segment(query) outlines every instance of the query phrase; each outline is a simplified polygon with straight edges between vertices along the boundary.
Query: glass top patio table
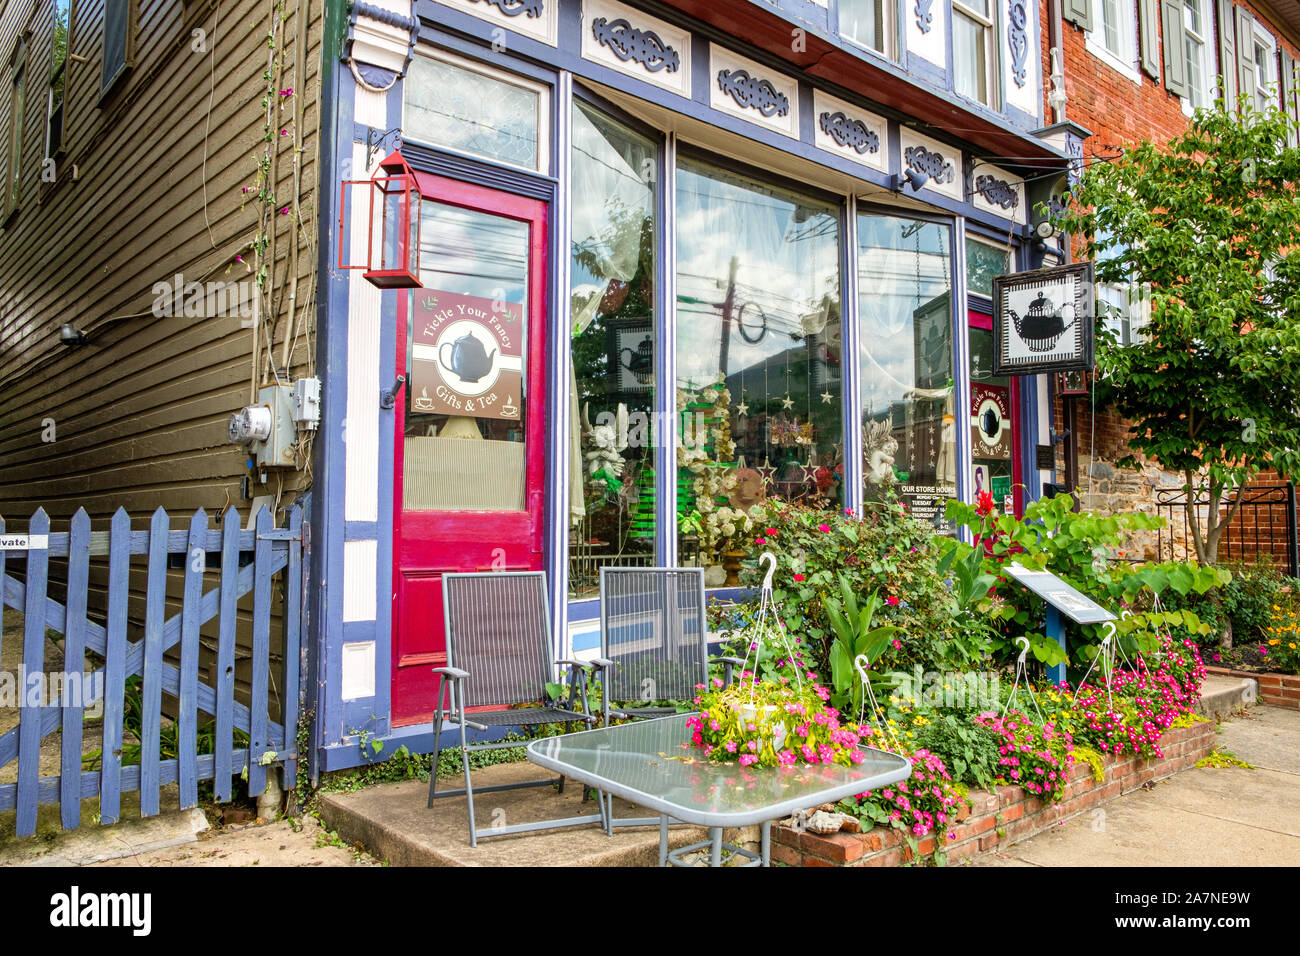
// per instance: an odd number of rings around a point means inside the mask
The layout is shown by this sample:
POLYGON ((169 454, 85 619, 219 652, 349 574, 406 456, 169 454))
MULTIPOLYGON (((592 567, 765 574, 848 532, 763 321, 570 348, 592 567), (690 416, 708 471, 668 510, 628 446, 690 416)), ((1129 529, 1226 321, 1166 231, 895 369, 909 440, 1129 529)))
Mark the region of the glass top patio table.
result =
POLYGON ((866 760, 853 766, 829 765, 759 768, 709 762, 701 749, 690 745, 686 724, 689 713, 535 740, 527 746, 527 759, 545 768, 685 823, 711 827, 735 827, 768 822, 826 802, 833 802, 907 778, 913 769, 909 760, 894 754, 865 747, 866 760))

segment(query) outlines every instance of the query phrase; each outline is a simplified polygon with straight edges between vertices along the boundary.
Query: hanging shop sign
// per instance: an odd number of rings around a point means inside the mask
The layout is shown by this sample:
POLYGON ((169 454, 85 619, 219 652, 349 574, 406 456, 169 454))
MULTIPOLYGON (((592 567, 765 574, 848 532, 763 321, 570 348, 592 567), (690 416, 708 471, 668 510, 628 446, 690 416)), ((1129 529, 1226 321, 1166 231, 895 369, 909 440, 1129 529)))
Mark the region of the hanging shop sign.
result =
POLYGON ((981 459, 1012 460, 1010 395, 1008 387, 975 383, 971 384, 971 414, 972 446, 974 457, 981 459))
POLYGON ((524 320, 524 307, 520 304, 431 289, 416 294, 413 320, 411 410, 427 414, 445 414, 478 418, 519 419, 523 395, 522 381, 524 320))
POLYGON ((1086 262, 995 277, 993 281, 994 314, 993 325, 995 348, 993 374, 998 375, 1032 375, 1046 372, 1091 369, 1094 361, 1094 263, 1086 262))

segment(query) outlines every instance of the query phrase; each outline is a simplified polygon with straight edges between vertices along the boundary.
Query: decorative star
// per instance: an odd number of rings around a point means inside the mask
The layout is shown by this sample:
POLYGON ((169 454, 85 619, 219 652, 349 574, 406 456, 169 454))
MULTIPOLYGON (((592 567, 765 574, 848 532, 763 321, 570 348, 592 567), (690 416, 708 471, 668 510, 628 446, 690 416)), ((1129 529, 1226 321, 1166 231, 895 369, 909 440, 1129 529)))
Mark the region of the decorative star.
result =
POLYGON ((805 477, 802 479, 806 482, 812 481, 815 485, 817 478, 817 473, 820 467, 814 462, 808 464, 800 467, 805 477))
POLYGON ((748 415, 749 406, 744 401, 742 397, 742 401, 735 406, 739 417, 744 417, 748 415))
POLYGON ((772 466, 766 457, 763 465, 755 469, 759 475, 762 485, 765 490, 773 483, 773 479, 776 469, 772 466))
POLYGON ((788 391, 782 400, 783 408, 788 410, 792 408, 794 403, 793 399, 790 397, 788 391))
POLYGON ((825 404, 832 404, 834 396, 828 392, 821 393, 822 402, 825 404))

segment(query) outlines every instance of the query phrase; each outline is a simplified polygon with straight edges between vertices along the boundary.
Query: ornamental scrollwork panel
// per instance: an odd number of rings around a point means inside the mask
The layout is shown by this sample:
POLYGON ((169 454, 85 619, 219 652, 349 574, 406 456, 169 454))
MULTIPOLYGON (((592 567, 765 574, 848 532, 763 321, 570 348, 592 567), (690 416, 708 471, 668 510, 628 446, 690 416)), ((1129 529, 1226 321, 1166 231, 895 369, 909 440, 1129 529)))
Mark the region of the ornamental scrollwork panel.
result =
POLYGON ((827 112, 821 114, 819 120, 821 129, 841 147, 852 147, 858 154, 876 153, 879 149, 879 138, 877 133, 869 128, 860 120, 850 118, 843 111, 827 112))
POLYGON ((953 163, 945 159, 943 155, 937 151, 931 151, 920 145, 915 145, 907 148, 904 152, 904 160, 908 167, 929 176, 937 185, 952 182, 955 176, 955 169, 953 163))
POLYGON ((654 31, 634 28, 626 18, 619 18, 611 21, 603 16, 592 21, 592 35, 597 42, 606 47, 622 61, 639 63, 651 72, 676 73, 680 67, 680 56, 677 50, 663 41, 654 31))
POLYGON ((1026 28, 1028 19, 1026 0, 1010 0, 1008 13, 1009 23, 1008 38, 1013 78, 1017 86, 1024 87, 1026 83, 1026 61, 1029 48, 1029 40, 1026 28))
POLYGON ((933 13, 933 4, 934 0, 915 0, 914 13, 917 25, 923 34, 929 32, 932 27, 933 13))
POLYGON ((744 69, 722 69, 718 75, 718 85, 720 90, 731 97, 740 107, 757 109, 764 117, 780 116, 784 117, 789 114, 790 106, 788 98, 777 90, 770 81, 753 77, 744 69))
POLYGON ((484 4, 496 7, 504 16, 513 17, 523 15, 529 18, 537 18, 543 14, 545 7, 545 0, 471 0, 471 2, 484 4))
POLYGON ((990 175, 979 175, 975 181, 975 188, 986 201, 1005 210, 1015 209, 1019 202, 1018 192, 1011 183, 990 175))

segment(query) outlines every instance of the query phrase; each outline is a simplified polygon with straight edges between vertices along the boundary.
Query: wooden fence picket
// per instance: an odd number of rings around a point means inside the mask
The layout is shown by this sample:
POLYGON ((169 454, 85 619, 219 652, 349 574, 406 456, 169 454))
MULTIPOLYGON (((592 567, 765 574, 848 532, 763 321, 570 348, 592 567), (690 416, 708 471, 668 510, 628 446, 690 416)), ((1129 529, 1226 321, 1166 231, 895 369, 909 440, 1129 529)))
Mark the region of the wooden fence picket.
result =
POLYGON ((130 558, 130 521, 126 511, 120 507, 112 518, 110 541, 110 556, 104 678, 105 702, 101 756, 100 823, 109 824, 117 822, 120 812, 120 785, 124 716, 124 700, 126 669, 126 636, 130 558))
MULTIPOLYGON (((271 514, 263 507, 256 516, 255 523, 256 534, 254 558, 255 571, 251 683, 253 701, 266 701, 269 670, 270 609, 271 599, 271 575, 263 570, 270 567, 271 555, 271 543, 269 533, 273 527, 271 514)), ((251 796, 261 795, 265 790, 266 770, 260 759, 268 748, 266 707, 252 709, 250 714, 248 790, 251 796)))
POLYGON ((168 519, 166 512, 159 506, 151 518, 148 560, 142 684, 142 720, 140 772, 141 776, 140 789, 141 811, 144 816, 156 815, 159 809, 163 650, 163 630, 166 608, 165 603, 168 519))
MULTIPOLYGON (((26 565, 26 599, 24 613, 24 643, 18 691, 20 696, 20 720, 16 834, 20 837, 34 835, 37 821, 39 768, 41 739, 40 726, 41 710, 45 703, 43 688, 38 688, 38 705, 33 707, 33 696, 29 691, 28 674, 44 675, 47 572, 48 574, 48 547, 34 547, 29 544, 26 565)), ((49 533, 49 518, 42 507, 33 516, 29 526, 29 540, 49 533)))
POLYGON ((179 795, 179 804, 182 810, 197 806, 197 731, 198 709, 197 704, 199 657, 199 606, 201 601, 203 575, 206 569, 206 554, 203 544, 207 529, 207 514, 202 508, 191 517, 189 545, 184 558, 185 562, 181 632, 180 685, 177 718, 178 746, 177 750, 179 795))
POLYGON ((72 519, 70 533, 63 672, 64 702, 62 717, 60 784, 61 821, 64 829, 76 829, 80 823, 81 777, 84 703, 90 691, 84 673, 87 598, 89 563, 90 518, 83 508, 78 510, 72 519))
POLYGON ((214 682, 216 693, 215 781, 214 790, 217 801, 230 800, 232 785, 232 768, 234 684, 237 597, 236 592, 239 567, 239 539, 240 529, 238 513, 232 508, 227 510, 223 520, 223 528, 217 668, 214 682))

